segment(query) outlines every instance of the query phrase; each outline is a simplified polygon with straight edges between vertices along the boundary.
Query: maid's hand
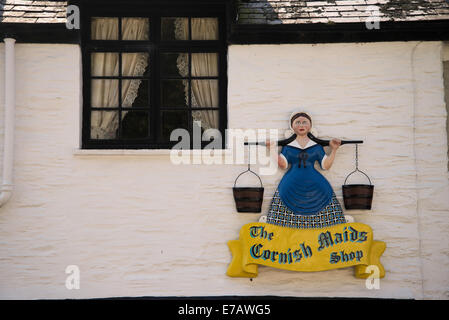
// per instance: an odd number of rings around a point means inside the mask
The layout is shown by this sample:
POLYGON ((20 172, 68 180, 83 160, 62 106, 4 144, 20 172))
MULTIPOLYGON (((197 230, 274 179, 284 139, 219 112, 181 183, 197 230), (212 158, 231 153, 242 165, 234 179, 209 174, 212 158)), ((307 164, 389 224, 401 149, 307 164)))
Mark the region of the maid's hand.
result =
POLYGON ((337 150, 340 146, 341 144, 341 140, 336 138, 333 138, 330 142, 330 146, 333 150, 337 150))
POLYGON ((267 139, 265 143, 266 147, 270 147, 271 141, 267 139))
POLYGON ((267 139, 265 143, 266 147, 269 148, 270 148, 270 147, 275 145, 275 142, 270 141, 272 140, 267 139))

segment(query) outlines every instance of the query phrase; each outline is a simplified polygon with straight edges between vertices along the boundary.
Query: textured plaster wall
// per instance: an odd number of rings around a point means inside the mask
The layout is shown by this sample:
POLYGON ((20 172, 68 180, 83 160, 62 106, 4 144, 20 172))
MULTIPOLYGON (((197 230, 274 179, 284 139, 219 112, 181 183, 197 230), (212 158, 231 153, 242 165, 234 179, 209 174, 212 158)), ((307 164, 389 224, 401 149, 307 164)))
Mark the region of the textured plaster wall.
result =
MULTIPOLYGON (((260 295, 419 298, 448 299, 449 271, 448 232, 449 220, 446 121, 443 80, 442 42, 396 42, 392 43, 251 46, 230 46, 228 78, 229 128, 287 128, 287 119, 293 110, 309 111, 320 136, 365 140, 360 147, 359 167, 370 176, 375 187, 373 208, 370 212, 352 211, 354 218, 373 227, 375 239, 386 241, 388 247, 382 258, 387 273, 379 290, 367 290, 364 280, 354 278, 352 268, 315 273, 298 273, 261 267, 259 277, 252 280, 228 278, 224 273, 231 258, 226 242, 237 237, 241 225, 258 220, 257 214, 240 214, 235 212, 231 189, 237 174, 246 169, 246 165, 173 165, 167 154, 140 152, 133 154, 84 154, 74 151, 79 147, 80 131, 81 80, 79 46, 17 44, 17 95, 14 180, 15 188, 13 197, 0 211, 0 298, 82 298, 128 296, 260 295), (81 278, 79 290, 67 290, 65 269, 69 265, 79 265, 81 278)), ((341 201, 341 184, 354 167, 354 146, 342 146, 331 170, 323 173, 329 180, 341 201)), ((279 171, 274 175, 262 177, 265 187, 264 212, 268 209, 270 199, 284 172, 279 171)), ((0 116, 3 121, 4 97, 2 77, 0 89, 0 116)), ((4 74, 4 46, 0 44, 0 75, 4 74)), ((363 181, 363 177, 351 177, 352 182, 363 181)), ((3 123, 0 123, 0 138, 3 138, 3 123)))
MULTIPOLYGON (((449 113, 449 42, 445 42, 443 48, 443 68, 444 68, 443 72, 444 76, 445 98, 446 108, 446 112, 449 113)), ((446 128, 448 139, 448 146, 449 144, 449 116, 446 122, 446 128)), ((448 162, 448 171, 449 169, 449 160, 448 162)), ((448 151, 448 157, 449 155, 449 149, 448 151)))

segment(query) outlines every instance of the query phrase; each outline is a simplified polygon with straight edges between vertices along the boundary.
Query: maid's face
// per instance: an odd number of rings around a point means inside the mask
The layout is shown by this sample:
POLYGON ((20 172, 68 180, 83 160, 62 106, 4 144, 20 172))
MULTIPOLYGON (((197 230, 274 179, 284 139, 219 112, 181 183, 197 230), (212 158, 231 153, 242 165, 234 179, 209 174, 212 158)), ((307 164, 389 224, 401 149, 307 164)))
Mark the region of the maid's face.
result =
POLYGON ((300 136, 304 136, 309 132, 311 128, 311 124, 309 120, 307 118, 300 116, 293 121, 292 127, 295 133, 300 136))

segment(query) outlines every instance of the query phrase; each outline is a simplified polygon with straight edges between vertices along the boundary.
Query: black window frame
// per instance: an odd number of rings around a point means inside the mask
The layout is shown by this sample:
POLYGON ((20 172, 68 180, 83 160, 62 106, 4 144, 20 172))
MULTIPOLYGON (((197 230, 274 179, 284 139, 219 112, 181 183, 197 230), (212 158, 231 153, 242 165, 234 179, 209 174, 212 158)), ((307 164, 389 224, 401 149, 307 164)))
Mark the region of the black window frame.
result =
MULTIPOLYGON (((226 24, 227 14, 225 5, 162 5, 154 6, 141 3, 128 7, 126 2, 121 5, 106 6, 100 5, 83 6, 81 16, 82 20, 81 39, 83 74, 82 147, 82 149, 171 149, 178 141, 163 142, 153 140, 162 133, 161 122, 162 117, 161 108, 161 93, 160 54, 166 52, 187 52, 191 53, 200 52, 218 52, 218 77, 219 85, 219 129, 222 139, 221 148, 225 148, 225 135, 227 124, 227 56, 228 49, 226 24), (146 139, 121 139, 107 140, 90 138, 91 124, 91 59, 90 54, 93 52, 116 52, 120 53, 125 52, 148 52, 150 57, 149 95, 150 115, 150 137, 146 139), (150 37, 148 41, 109 40, 90 40, 91 27, 90 22, 92 17, 116 17, 120 18, 133 17, 149 18, 150 24, 150 37), (189 17, 189 23, 191 18, 211 17, 218 18, 219 30, 219 40, 187 40, 165 41, 161 39, 161 17, 189 17)), ((193 129, 192 106, 190 105, 186 108, 181 109, 188 111, 190 139, 190 149, 194 149, 193 138, 193 129)), ((121 128, 121 112, 123 108, 119 107, 119 131, 121 128)), ((208 145, 211 141, 202 141, 201 149, 208 145)), ((190 63, 191 59, 189 54, 189 79, 191 74, 190 63)), ((119 23, 119 32, 121 35, 121 28, 119 23)), ((195 80, 203 77, 194 77, 195 80)), ((170 108, 171 111, 177 108, 170 108)), ((206 110, 209 108, 200 108, 206 110)))

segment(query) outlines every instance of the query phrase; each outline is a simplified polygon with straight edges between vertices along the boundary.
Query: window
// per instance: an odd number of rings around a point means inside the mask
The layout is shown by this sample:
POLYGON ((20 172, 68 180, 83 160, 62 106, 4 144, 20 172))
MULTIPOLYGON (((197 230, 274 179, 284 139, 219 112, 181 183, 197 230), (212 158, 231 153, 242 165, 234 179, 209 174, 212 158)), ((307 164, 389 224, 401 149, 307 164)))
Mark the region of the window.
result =
MULTIPOLYGON (((169 149, 179 142, 169 140, 173 129, 183 128, 189 132, 193 148, 193 132, 203 132, 208 129, 219 129, 223 138, 227 123, 226 106, 226 59, 227 49, 222 24, 224 20, 223 16, 216 12, 198 14, 173 12, 156 13, 150 9, 148 14, 139 13, 114 15, 91 12, 84 20, 88 28, 83 29, 83 93, 84 97, 83 118, 83 148, 158 148, 169 149)), ((206 146, 211 141, 203 141, 201 147, 206 146)))

